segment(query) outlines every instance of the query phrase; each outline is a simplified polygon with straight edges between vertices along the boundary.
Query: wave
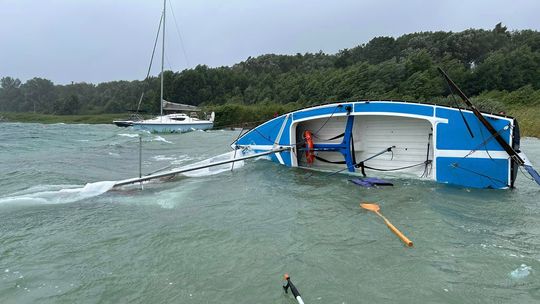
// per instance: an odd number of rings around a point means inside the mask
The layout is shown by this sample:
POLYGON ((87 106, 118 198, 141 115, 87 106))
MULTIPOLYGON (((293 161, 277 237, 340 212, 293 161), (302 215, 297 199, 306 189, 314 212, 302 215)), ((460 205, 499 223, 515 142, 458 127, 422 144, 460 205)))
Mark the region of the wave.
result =
POLYGON ((176 157, 177 158, 170 163, 173 165, 177 165, 182 164, 188 161, 193 160, 193 158, 187 155, 183 154, 176 157))
POLYGON ((173 144, 173 142, 169 141, 164 138, 160 136, 155 136, 153 140, 152 138, 152 141, 159 141, 171 144, 173 144))
POLYGON ((511 272, 510 275, 513 278, 518 279, 522 279, 526 277, 531 273, 532 269, 532 267, 528 266, 525 264, 521 264, 521 266, 511 272))
POLYGON ((152 157, 153 160, 158 161, 173 161, 177 159, 177 158, 173 156, 160 155, 156 155, 152 157))
MULTIPOLYGON (((118 181, 101 181, 99 182, 89 183, 83 186, 75 185, 39 185, 20 191, 16 192, 4 197, 0 197, 0 205, 9 204, 26 205, 49 204, 62 204, 75 202, 98 196, 112 189, 118 181)), ((183 173, 181 174, 188 177, 202 177, 216 174, 244 167, 244 161, 238 161, 231 163, 205 168, 183 173)), ((189 165, 176 168, 173 170, 182 170, 212 164, 245 156, 246 155, 240 152, 231 151, 189 165)))
MULTIPOLYGON (((244 166, 244 161, 237 161, 237 162, 225 164, 207 168, 187 172, 181 174, 189 177, 199 177, 212 175, 241 168, 244 166)), ((231 151, 226 153, 209 158, 202 161, 185 166, 174 169, 176 170, 180 170, 192 168, 205 165, 209 165, 214 163, 223 161, 230 160, 241 157, 246 155, 236 151, 231 151)))
POLYGON ((40 185, 20 192, 14 193, 15 195, 0 198, 0 204, 59 204, 75 202, 100 195, 110 190, 116 182, 114 181, 101 181, 99 182, 89 183, 84 186, 75 188, 68 188, 56 189, 59 187, 54 185, 48 186, 40 185), (43 190, 48 188, 48 190, 44 191, 43 190))
POLYGON ((139 137, 139 134, 125 133, 121 133, 117 135, 119 136, 128 137, 132 138, 139 137))

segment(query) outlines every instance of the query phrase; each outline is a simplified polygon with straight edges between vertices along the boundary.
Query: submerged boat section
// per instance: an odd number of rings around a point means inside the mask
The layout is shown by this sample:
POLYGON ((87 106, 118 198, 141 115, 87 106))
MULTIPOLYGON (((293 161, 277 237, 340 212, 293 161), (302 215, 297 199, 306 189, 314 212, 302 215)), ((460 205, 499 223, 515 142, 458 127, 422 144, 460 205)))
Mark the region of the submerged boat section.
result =
MULTIPOLYGON (((516 176, 517 168, 507 153, 495 139, 494 135, 477 119, 472 111, 451 107, 409 102, 380 100, 382 101, 360 101, 329 104, 306 108, 282 115, 264 123, 249 131, 232 144, 233 149, 251 150, 258 153, 271 150, 277 147, 290 147, 290 150, 271 155, 272 160, 288 167, 298 167, 326 171, 341 171, 365 175, 374 175, 378 172, 402 172, 416 177, 434 180, 438 182, 478 188, 494 188, 499 189, 512 187, 516 176), (309 142, 305 141, 309 133, 309 142)), ((519 128, 515 119, 507 116, 483 113, 483 115, 507 144, 519 151, 519 128)))

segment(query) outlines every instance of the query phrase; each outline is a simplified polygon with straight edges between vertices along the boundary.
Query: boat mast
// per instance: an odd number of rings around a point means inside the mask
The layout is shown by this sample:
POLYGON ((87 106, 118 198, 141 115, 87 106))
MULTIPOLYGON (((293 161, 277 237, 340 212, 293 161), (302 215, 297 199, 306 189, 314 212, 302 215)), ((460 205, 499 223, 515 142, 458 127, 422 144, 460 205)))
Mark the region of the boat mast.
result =
POLYGON ((163 99, 164 85, 164 66, 165 46, 165 27, 166 21, 165 23, 166 11, 166 0, 164 0, 163 15, 163 22, 162 41, 162 45, 161 76, 161 84, 160 105, 160 116, 162 120, 163 112, 163 105, 164 97, 163 99))

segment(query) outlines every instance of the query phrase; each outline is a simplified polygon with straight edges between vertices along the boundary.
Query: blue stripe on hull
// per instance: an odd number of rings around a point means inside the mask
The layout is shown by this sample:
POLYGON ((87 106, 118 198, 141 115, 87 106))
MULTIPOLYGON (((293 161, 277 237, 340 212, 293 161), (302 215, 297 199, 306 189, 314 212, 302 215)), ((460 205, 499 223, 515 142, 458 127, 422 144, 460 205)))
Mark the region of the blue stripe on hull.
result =
POLYGON ((134 124, 133 127, 139 130, 143 130, 155 133, 182 133, 189 132, 195 130, 207 130, 212 128, 214 124, 191 124, 187 125, 187 124, 183 125, 159 124, 134 124))
POLYGON ((302 110, 293 113, 293 119, 296 120, 322 115, 334 114, 343 113, 347 113, 347 109, 349 106, 352 111, 353 109, 352 104, 346 103, 341 104, 331 105, 325 107, 302 110))
POLYGON ((385 112, 407 114, 426 116, 433 116, 434 111, 433 106, 429 105, 413 104, 398 103, 386 102, 388 103, 380 102, 369 102, 367 103, 359 103, 355 104, 354 109, 355 112, 385 112))
POLYGON ((509 175, 508 169, 509 165, 509 159, 471 158, 437 157, 436 161, 437 179, 438 182, 447 183, 469 187, 480 188, 491 188, 498 189, 507 188, 509 183, 508 179, 509 175))

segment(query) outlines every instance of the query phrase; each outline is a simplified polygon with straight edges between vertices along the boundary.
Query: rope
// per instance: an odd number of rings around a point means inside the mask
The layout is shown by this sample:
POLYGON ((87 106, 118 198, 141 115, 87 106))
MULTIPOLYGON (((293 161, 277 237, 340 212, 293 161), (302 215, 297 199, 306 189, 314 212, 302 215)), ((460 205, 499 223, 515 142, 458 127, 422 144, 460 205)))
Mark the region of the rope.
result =
POLYGON ((384 172, 397 171, 411 168, 422 165, 430 164, 433 161, 429 160, 428 161, 424 161, 424 162, 412 165, 398 168, 388 169, 383 169, 366 166, 364 164, 364 167, 372 170, 384 172))
MULTIPOLYGON (((338 104, 334 109, 330 116, 326 119, 322 126, 315 132, 313 134, 315 137, 320 138, 316 136, 320 130, 324 127, 333 116, 338 108, 344 107, 342 106, 344 105, 338 104)), ((348 115, 350 112, 349 110, 348 115)))
MULTIPOLYGON (((270 143, 271 143, 274 145, 280 145, 279 142, 277 142, 273 140, 264 134, 260 132, 257 128, 254 128, 248 131, 254 131, 258 133, 261 137, 270 143)), ((304 140, 300 141, 298 141, 292 144, 289 145, 291 146, 296 146, 300 144, 304 144, 304 140)))
POLYGON ((261 137, 274 145, 279 145, 279 143, 273 140, 267 136, 263 134, 256 128, 252 129, 257 132, 261 137))
POLYGON ((452 168, 458 168, 471 173, 487 178, 492 181, 495 181, 500 183, 507 187, 509 187, 509 185, 504 181, 489 176, 472 170, 461 167, 456 163, 454 163, 450 165, 452 168))
POLYGON ((312 135, 318 139, 322 140, 323 141, 331 141, 339 138, 344 137, 345 133, 341 133, 341 134, 335 136, 327 139, 319 138, 321 137, 315 136, 313 133, 312 135))
POLYGON ((475 152, 480 148, 484 146, 487 153, 491 160, 491 156, 490 156, 486 146, 495 136, 500 134, 508 125, 506 125, 495 133, 486 139, 484 139, 484 134, 480 127, 482 138, 485 140, 473 149, 466 155, 462 158, 466 158, 471 155, 475 152))
POLYGON ((431 172, 431 168, 429 169, 428 170, 428 165, 429 157, 430 147, 432 135, 432 133, 429 133, 428 137, 428 141, 426 155, 426 164, 424 170, 424 171, 420 177, 423 178, 423 177, 427 177, 429 176, 431 172))
MULTIPOLYGON (((351 165, 347 166, 344 168, 331 173, 325 176, 328 177, 334 175, 350 168, 355 167, 357 168, 361 166, 365 168, 364 163, 365 162, 374 158, 385 153, 386 152, 392 152, 393 154, 392 149, 396 147, 394 146, 392 146, 388 148, 365 159, 359 162, 354 163, 351 165)), ((311 175, 307 177, 310 177, 314 174, 311 174, 311 175)))
POLYGON ((523 173, 522 166, 518 166, 519 170, 525 178, 531 181, 535 181, 535 179, 531 177, 530 177, 526 174, 524 172, 523 173))

